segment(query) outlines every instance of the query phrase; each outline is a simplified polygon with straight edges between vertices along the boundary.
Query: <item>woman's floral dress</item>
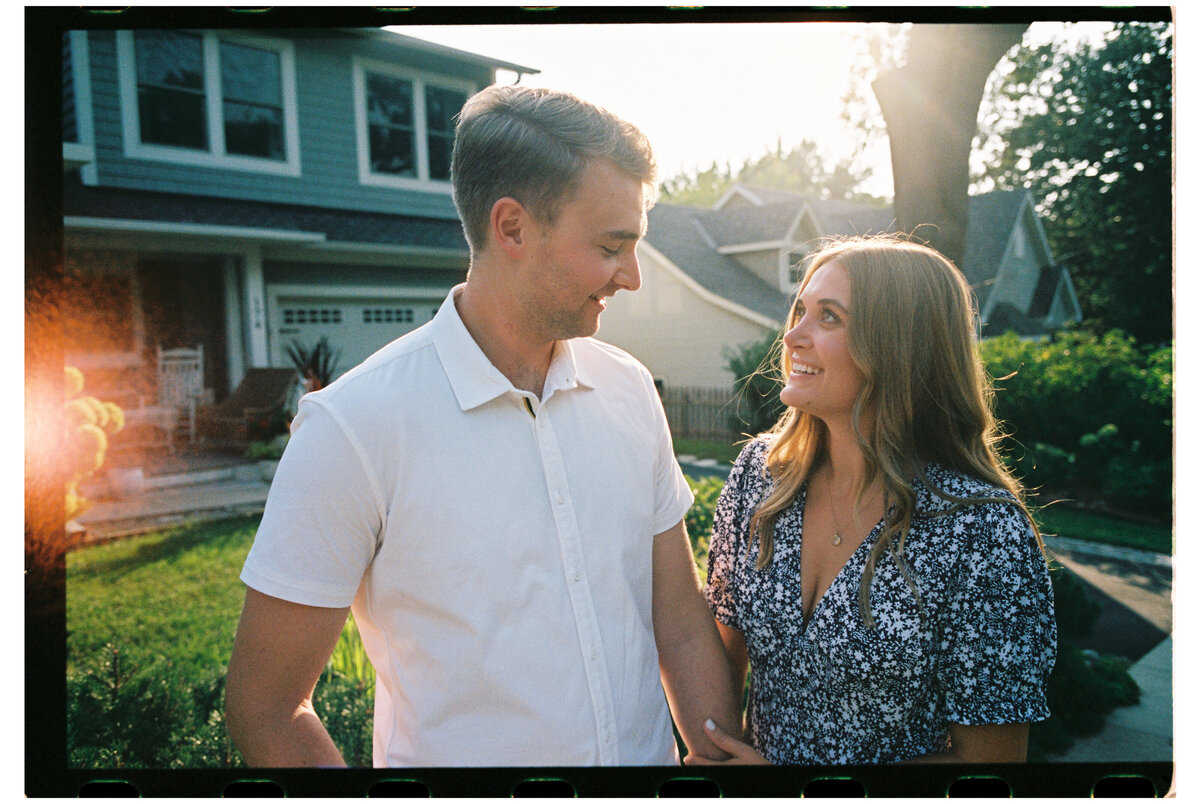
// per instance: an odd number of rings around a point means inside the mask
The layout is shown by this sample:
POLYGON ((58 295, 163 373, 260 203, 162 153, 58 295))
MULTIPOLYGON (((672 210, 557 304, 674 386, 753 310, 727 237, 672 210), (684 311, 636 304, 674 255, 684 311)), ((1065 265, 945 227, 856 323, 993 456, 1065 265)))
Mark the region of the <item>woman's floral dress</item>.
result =
MULTIPOLYGON (((751 744, 775 764, 846 764, 891 763, 946 749, 949 722, 972 725, 1033 722, 1049 717, 1045 689, 1056 651, 1056 631, 1049 571, 1031 528, 1018 506, 992 502, 956 507, 917 484, 917 509, 904 549, 904 561, 921 597, 919 601, 887 552, 878 559, 869 601, 876 628, 868 631, 859 613, 858 592, 866 559, 883 528, 878 524, 817 602, 807 623, 802 621, 800 559, 806 488, 777 520, 773 563, 757 571, 758 543, 748 533, 749 520, 771 485, 763 467, 768 443, 761 438, 747 445, 735 464, 716 507, 705 591, 717 620, 743 632, 751 663, 751 691, 747 717, 751 744)), ((970 477, 930 464, 925 475, 942 490, 959 497, 1011 496, 970 477)))

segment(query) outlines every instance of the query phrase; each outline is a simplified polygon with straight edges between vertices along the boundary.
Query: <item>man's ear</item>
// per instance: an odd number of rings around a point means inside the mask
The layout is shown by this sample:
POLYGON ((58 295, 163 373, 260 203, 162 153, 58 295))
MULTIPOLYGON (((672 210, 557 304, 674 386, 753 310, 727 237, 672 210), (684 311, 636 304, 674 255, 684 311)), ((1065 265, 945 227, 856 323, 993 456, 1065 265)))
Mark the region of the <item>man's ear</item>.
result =
POLYGON ((489 221, 491 238, 504 254, 511 258, 519 257, 528 243, 532 222, 526 209, 516 198, 504 197, 496 201, 492 208, 489 221))

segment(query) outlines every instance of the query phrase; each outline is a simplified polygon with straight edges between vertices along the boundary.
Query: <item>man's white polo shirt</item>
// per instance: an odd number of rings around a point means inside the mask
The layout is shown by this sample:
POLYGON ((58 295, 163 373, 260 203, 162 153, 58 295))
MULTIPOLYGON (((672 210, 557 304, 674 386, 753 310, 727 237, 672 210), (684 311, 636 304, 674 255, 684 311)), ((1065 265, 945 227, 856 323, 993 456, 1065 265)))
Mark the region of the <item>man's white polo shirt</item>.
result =
POLYGON ((429 324, 393 342, 327 388, 304 397, 269 495, 264 517, 241 577, 251 587, 277 598, 326 608, 350 605, 377 675, 374 736, 375 766, 498 766, 678 764, 678 758, 660 678, 651 615, 653 537, 680 521, 693 500, 673 453, 662 407, 648 371, 628 354, 591 338, 559 343, 540 399, 517 389, 487 360, 458 317, 454 301, 458 287, 429 324))

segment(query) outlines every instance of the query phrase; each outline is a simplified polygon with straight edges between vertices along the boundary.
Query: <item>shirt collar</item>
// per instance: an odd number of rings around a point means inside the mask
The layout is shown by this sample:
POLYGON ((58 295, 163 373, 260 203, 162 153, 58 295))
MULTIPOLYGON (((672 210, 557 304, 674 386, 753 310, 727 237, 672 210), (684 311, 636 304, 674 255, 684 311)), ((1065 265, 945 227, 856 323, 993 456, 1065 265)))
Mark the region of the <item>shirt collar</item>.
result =
MULTIPOLYGON (((467 412, 507 393, 521 393, 487 358, 467 329, 457 310, 455 300, 461 293, 466 284, 460 284, 452 289, 432 321, 432 340, 440 361, 462 410, 467 412)), ((571 341, 565 340, 556 343, 546 380, 543 397, 547 400, 554 392, 578 387, 595 388, 588 372, 580 367, 571 341)))

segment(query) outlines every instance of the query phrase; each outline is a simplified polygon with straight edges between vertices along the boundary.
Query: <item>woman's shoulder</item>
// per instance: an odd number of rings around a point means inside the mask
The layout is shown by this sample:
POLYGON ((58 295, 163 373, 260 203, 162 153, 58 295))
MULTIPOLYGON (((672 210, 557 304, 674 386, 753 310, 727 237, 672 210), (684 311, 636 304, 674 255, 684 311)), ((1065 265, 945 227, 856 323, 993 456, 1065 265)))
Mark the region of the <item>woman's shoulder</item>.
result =
POLYGON ((977 501, 982 505, 995 504, 1009 506, 1017 500, 1009 490, 994 483, 936 463, 930 463, 923 468, 923 477, 917 479, 915 486, 917 494, 917 510, 930 513, 945 512, 962 505, 962 501, 977 501))
POLYGON ((742 448, 730 471, 726 482, 727 486, 743 487, 749 483, 758 483, 765 482, 766 476, 765 470, 767 455, 771 445, 771 435, 760 435, 747 442, 742 448))

